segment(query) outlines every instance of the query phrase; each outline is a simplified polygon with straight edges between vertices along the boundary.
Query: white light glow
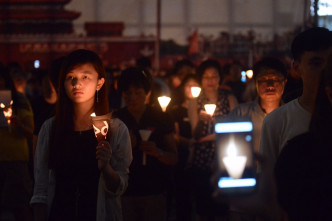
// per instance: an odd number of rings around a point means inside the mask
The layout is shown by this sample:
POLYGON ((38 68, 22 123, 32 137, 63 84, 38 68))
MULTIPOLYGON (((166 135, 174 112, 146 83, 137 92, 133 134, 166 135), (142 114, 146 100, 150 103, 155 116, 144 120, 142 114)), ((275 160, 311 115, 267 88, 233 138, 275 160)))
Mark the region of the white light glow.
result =
POLYGON ((241 187, 252 187, 256 185, 256 179, 254 178, 238 179, 228 178, 224 178, 224 177, 220 179, 218 183, 219 188, 224 188, 241 187))
POLYGON ((215 132, 218 133, 222 133, 239 132, 248 132, 252 131, 253 127, 252 123, 250 122, 233 122, 229 123, 217 123, 215 126, 215 132))
POLYGON ((198 97, 201 91, 201 88, 199 87, 191 87, 191 91, 192 95, 194 98, 198 97))
POLYGON ((253 76, 253 70, 247 70, 246 73, 246 77, 247 75, 248 79, 251 79, 253 76))
POLYGON ((226 156, 222 159, 228 173, 232 178, 237 179, 241 178, 247 161, 247 157, 245 156, 238 156, 238 153, 237 148, 233 139, 231 139, 226 149, 226 156))
POLYGON ((160 96, 162 97, 158 97, 158 101, 163 111, 164 112, 165 112, 168 105, 171 100, 171 98, 166 96, 160 96))
POLYGON ((213 116, 214 112, 215 112, 216 106, 215 104, 205 104, 204 106, 205 110, 209 115, 213 116))

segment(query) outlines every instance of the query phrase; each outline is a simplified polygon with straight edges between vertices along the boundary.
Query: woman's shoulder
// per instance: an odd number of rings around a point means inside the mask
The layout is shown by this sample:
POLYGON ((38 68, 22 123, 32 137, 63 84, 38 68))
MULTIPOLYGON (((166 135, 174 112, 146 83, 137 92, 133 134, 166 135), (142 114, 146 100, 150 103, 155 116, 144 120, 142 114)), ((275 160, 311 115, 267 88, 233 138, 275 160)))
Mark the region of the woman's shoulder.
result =
POLYGON ((113 131, 116 130, 122 130, 127 128, 124 122, 120 119, 116 117, 114 117, 113 119, 112 117, 110 124, 111 128, 113 131))

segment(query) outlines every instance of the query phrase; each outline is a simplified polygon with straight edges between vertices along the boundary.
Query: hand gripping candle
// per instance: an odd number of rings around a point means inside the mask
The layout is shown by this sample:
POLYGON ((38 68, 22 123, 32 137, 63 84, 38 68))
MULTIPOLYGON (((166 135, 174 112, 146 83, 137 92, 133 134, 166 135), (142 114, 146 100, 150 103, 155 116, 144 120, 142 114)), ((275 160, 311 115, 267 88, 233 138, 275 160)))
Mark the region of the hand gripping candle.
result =
MULTIPOLYGON (((150 130, 148 130, 140 129, 139 132, 142 140, 144 141, 148 141, 148 140, 150 136, 152 131, 150 130)), ((146 164, 146 154, 147 153, 143 152, 143 156, 142 163, 145 167, 146 164)))

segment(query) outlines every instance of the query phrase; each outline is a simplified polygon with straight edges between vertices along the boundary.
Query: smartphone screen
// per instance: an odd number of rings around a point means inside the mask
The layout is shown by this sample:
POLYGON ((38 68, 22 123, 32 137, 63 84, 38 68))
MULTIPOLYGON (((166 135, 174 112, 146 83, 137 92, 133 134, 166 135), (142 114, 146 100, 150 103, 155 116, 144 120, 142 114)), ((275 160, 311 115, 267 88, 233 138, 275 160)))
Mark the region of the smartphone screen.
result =
POLYGON ((252 122, 247 121, 245 122, 230 122, 216 123, 215 125, 218 166, 220 177, 218 183, 218 187, 222 189, 224 193, 250 193, 254 191, 256 186, 255 169, 255 165, 253 157, 253 140, 252 133, 253 127, 252 122))

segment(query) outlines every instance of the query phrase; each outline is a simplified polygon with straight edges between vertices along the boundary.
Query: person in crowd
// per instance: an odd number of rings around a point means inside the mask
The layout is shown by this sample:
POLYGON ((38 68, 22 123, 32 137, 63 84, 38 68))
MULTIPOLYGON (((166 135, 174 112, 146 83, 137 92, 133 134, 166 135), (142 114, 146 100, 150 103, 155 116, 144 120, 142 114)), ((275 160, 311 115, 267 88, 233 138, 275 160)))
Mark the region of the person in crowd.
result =
POLYGON ((173 135, 174 125, 167 114, 158 109, 152 107, 148 104, 146 104, 147 96, 151 89, 151 76, 146 70, 142 70, 138 68, 128 68, 122 72, 118 83, 119 89, 125 102, 126 106, 113 113, 114 115, 123 121, 127 126, 130 132, 131 138, 133 161, 130 167, 129 181, 127 190, 122 199, 122 208, 125 221, 140 220, 167 220, 167 202, 165 194, 166 188, 169 183, 168 179, 170 166, 177 164, 177 153, 175 141, 173 135))
POLYGON ((12 77, 15 88, 17 91, 25 96, 26 96, 27 78, 27 77, 26 73, 19 69, 13 69, 11 73, 11 77, 12 77))
MULTIPOLYGON (((33 121, 33 113, 30 104, 24 95, 16 90, 9 74, 3 68, 0 72, 0 91, 8 90, 12 98, 8 98, 13 101, 11 108, 13 114, 9 117, 9 121, 5 118, 3 108, 0 109, 0 167, 0 217, 4 210, 12 212, 16 220, 32 220, 31 211, 29 207, 29 200, 31 196, 32 186, 32 180, 29 173, 29 154, 28 139, 31 138, 34 126, 33 121)), ((0 104, 4 102, 4 100, 0 100, 0 104)), ((8 108, 9 103, 6 103, 7 107, 8 108)))
POLYGON ((193 156, 191 164, 192 166, 194 189, 195 194, 196 210, 197 215, 203 220, 205 220, 209 217, 223 216, 227 213, 228 209, 226 205, 222 206, 214 203, 211 196, 213 190, 210 185, 210 180, 211 172, 215 155, 215 135, 214 130, 215 118, 225 116, 237 105, 237 101, 235 97, 227 91, 219 89, 219 84, 222 79, 221 72, 221 68, 219 62, 215 60, 206 60, 200 64, 197 71, 198 77, 202 87, 202 91, 197 99, 191 99, 188 105, 188 114, 193 134, 195 140, 194 147, 193 156), (204 106, 206 104, 215 104, 216 108, 212 116, 206 113, 204 106))
POLYGON ((34 212, 35 220, 122 220, 120 196, 126 189, 128 180, 129 166, 132 159, 129 134, 126 125, 118 119, 112 118, 110 122, 110 127, 104 141, 97 142, 90 114, 95 113, 97 116, 107 114, 108 110, 107 88, 105 84, 105 71, 100 58, 92 51, 80 49, 70 53, 63 62, 59 80, 59 93, 55 117, 49 119, 43 124, 38 137, 35 159, 35 183, 33 195, 31 202, 34 212))
POLYGON ((230 91, 234 94, 236 98, 239 103, 243 103, 244 101, 244 93, 246 88, 246 84, 240 80, 242 76, 241 73, 243 71, 243 67, 239 61, 234 61, 231 63, 226 65, 223 69, 224 73, 224 77, 222 85, 224 87, 229 87, 230 91))
POLYGON ((254 65, 253 70, 253 77, 255 81, 256 88, 258 96, 255 101, 248 103, 240 104, 226 117, 228 118, 236 120, 242 119, 251 121, 253 124, 253 138, 254 150, 256 153, 259 152, 259 146, 262 124, 265 117, 282 104, 282 97, 286 82, 287 71, 283 63, 279 59, 272 57, 266 57, 261 60, 254 65))
POLYGON ((276 162, 275 169, 276 182, 278 190, 278 198, 281 206, 286 212, 290 220, 331 220, 332 198, 331 183, 332 185, 332 141, 331 137, 332 125, 332 56, 330 56, 328 67, 324 72, 322 78, 318 91, 316 102, 310 124, 309 131, 303 134, 296 136, 287 143, 281 152, 276 162))
POLYGON ((189 60, 188 59, 184 59, 176 62, 172 71, 169 77, 169 83, 171 91, 171 97, 172 99, 169 105, 170 107, 174 105, 181 105, 183 100, 185 99, 182 86, 183 85, 182 83, 186 76, 190 74, 191 75, 196 73, 195 67, 193 63, 189 60))
POLYGON ((271 162, 273 166, 280 152, 288 140, 298 135, 308 131, 311 115, 313 111, 319 83, 321 73, 327 63, 327 59, 332 50, 332 33, 327 29, 319 27, 314 27, 303 32, 296 36, 292 43, 291 49, 294 61, 293 62, 292 67, 297 74, 302 78, 303 86, 303 92, 300 97, 291 101, 272 112, 263 121, 260 145, 260 152, 268 158, 271 162))
POLYGON ((171 94, 169 86, 161 79, 158 76, 159 73, 154 72, 152 66, 150 58, 146 57, 141 57, 136 60, 136 67, 140 69, 144 70, 152 76, 152 80, 151 84, 152 84, 150 92, 148 95, 147 103, 148 103, 152 106, 159 108, 158 99, 159 96, 171 96, 171 94))
POLYGON ((177 145, 178 153, 178 162, 173 171, 174 181, 174 194, 175 204, 176 220, 183 221, 188 221, 192 220, 192 213, 193 209, 192 198, 192 185, 190 181, 190 177, 189 162, 192 155, 192 146, 194 139, 192 138, 191 127, 188 116, 188 108, 189 100, 194 98, 191 92, 191 87, 200 87, 197 77, 193 74, 189 74, 183 79, 181 87, 183 95, 181 97, 183 98, 180 105, 175 105, 170 109, 170 113, 174 120, 174 126, 175 130, 174 137, 177 145))
POLYGON ((62 62, 64 61, 64 57, 61 57, 53 61, 49 70, 48 74, 44 76, 42 82, 42 86, 43 96, 38 98, 34 99, 33 106, 32 104, 34 115, 34 124, 35 126, 33 134, 33 154, 35 153, 37 142, 39 132, 43 123, 48 119, 55 115, 55 111, 57 98, 58 80, 60 72, 62 62))

